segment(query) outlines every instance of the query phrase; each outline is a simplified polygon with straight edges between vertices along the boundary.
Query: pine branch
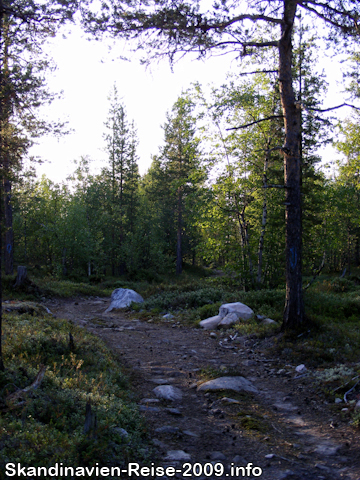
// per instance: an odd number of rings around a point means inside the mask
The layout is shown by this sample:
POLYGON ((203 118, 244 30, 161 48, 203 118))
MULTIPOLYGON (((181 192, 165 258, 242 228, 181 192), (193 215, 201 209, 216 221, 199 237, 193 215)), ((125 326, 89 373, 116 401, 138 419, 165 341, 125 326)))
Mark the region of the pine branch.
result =
POLYGON ((226 129, 227 131, 234 130, 243 129, 251 126, 255 124, 259 124, 260 123, 268 120, 280 118, 284 118, 284 116, 282 115, 273 115, 259 120, 237 127, 228 128, 226 129))
POLYGON ((207 31, 214 28, 223 29, 235 23, 240 21, 247 20, 253 21, 255 22, 259 20, 263 20, 263 21, 275 24, 281 24, 283 23, 282 19, 278 19, 273 17, 269 17, 264 15, 254 15, 244 14, 235 17, 227 22, 224 22, 216 23, 208 25, 207 31))
POLYGON ((278 70, 256 70, 258 71, 247 72, 239 73, 239 76, 249 75, 253 74, 264 73, 278 73, 278 70))
POLYGON ((347 103, 343 103, 343 104, 334 107, 330 107, 326 109, 321 109, 309 107, 306 107, 305 109, 313 111, 317 111, 322 113, 344 107, 345 106, 356 109, 356 110, 360 110, 360 108, 353 105, 347 103))

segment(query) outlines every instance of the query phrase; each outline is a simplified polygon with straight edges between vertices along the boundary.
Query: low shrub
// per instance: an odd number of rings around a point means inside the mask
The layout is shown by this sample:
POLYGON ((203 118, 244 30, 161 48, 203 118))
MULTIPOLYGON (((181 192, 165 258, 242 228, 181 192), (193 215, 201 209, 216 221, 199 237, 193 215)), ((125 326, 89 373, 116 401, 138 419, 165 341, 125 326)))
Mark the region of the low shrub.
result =
POLYGON ((79 466, 99 464, 103 466, 124 465, 129 461, 149 461, 146 452, 150 451, 148 446, 146 428, 136 406, 130 399, 128 382, 115 357, 100 340, 65 321, 56 320, 49 316, 40 318, 24 314, 20 316, 14 315, 5 315, 3 352, 6 371, 0 373, 0 406, 2 413, 0 420, 0 434, 2 447, 0 451, 0 469, 4 470, 4 465, 9 462, 20 463, 24 466, 51 466, 60 461, 65 465, 79 466), (26 395, 22 401, 10 407, 6 400, 11 393, 31 385, 42 363, 48 367, 40 387, 26 395), (96 417, 97 426, 88 432, 84 432, 86 405, 91 405, 92 416, 96 417), (69 343, 69 333, 72 333, 73 343, 69 343))

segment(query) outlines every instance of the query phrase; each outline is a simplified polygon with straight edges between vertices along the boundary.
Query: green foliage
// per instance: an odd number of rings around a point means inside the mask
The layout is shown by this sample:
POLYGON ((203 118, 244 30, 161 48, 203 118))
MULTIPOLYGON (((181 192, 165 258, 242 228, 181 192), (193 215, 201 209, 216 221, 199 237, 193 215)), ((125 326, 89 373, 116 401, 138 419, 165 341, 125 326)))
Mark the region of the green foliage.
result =
POLYGON ((3 411, 0 421, 2 444, 0 463, 2 470, 6 461, 19 462, 25 466, 51 466, 60 461, 68 465, 92 465, 97 462, 102 465, 124 465, 131 459, 139 461, 146 445, 146 429, 135 405, 129 400, 128 383, 115 357, 100 340, 66 322, 47 317, 39 318, 26 315, 6 315, 5 320, 4 360, 8 369, 0 374, 0 392, 3 400, 18 388, 23 388, 31 384, 41 364, 45 364, 47 368, 44 379, 39 388, 26 396, 24 403, 14 408, 6 408, 6 402, 2 405, 3 411), (97 428, 93 434, 84 435, 85 409, 87 402, 91 402, 92 410, 97 416, 97 428), (75 352, 69 346, 69 330, 73 335, 75 352), (122 434, 121 427, 128 432, 127 438, 122 434))

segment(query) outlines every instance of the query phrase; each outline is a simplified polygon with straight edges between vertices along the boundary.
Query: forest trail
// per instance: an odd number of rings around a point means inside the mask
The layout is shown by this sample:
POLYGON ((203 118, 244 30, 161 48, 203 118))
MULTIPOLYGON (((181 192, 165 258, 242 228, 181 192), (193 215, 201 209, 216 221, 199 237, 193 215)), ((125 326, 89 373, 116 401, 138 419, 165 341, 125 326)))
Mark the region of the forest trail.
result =
POLYGON ((155 465, 181 465, 186 462, 207 465, 208 470, 201 475, 184 476, 179 473, 174 478, 260 478, 266 480, 346 480, 360 480, 360 433, 349 426, 348 420, 319 397, 309 377, 296 378, 295 365, 285 365, 281 359, 264 356, 266 342, 238 337, 235 342, 220 336, 212 338, 208 331, 185 327, 174 321, 155 323, 126 318, 122 312, 104 313, 110 302, 109 298, 77 298, 64 300, 53 300, 46 304, 58 318, 65 318, 99 336, 117 355, 129 374, 136 401, 147 421, 151 438, 158 453, 155 465), (254 394, 239 394, 226 392, 226 396, 238 403, 222 400, 223 394, 197 391, 197 382, 204 380, 203 371, 222 370, 224 376, 236 373, 252 381, 260 393, 254 394), (158 400, 152 390, 160 384, 168 384, 181 389, 182 399, 177 401, 158 400), (234 475, 229 468, 232 464, 246 467, 249 463, 262 469, 261 477, 259 468, 234 475), (216 461, 224 465, 224 474, 220 476, 207 476, 216 461), (179 455, 184 459, 174 462, 172 455, 179 455))

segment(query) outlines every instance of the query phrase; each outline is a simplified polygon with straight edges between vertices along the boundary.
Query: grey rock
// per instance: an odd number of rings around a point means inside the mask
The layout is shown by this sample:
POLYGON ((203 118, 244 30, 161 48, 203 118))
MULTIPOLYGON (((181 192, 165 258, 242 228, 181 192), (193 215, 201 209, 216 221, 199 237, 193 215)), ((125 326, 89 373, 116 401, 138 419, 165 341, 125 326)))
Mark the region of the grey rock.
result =
POLYGON ((360 409, 360 400, 358 400, 355 406, 355 409, 360 409))
POLYGON ((182 398, 182 394, 181 390, 176 387, 174 387, 170 385, 161 385, 153 389, 154 394, 159 398, 171 401, 180 401, 182 398))
POLYGON ((206 330, 212 330, 216 328, 222 319, 223 318, 219 315, 217 315, 201 321, 199 324, 200 326, 206 330))
POLYGON ((183 433, 184 434, 191 437, 197 438, 198 436, 197 434, 189 430, 184 430, 183 433))
POLYGON ((343 402, 343 400, 342 399, 337 397, 336 399, 335 397, 335 404, 338 404, 343 402))
POLYGON ((113 311, 111 310, 124 308, 130 306, 132 302, 141 303, 145 300, 137 293, 133 290, 129 289, 118 288, 112 292, 111 298, 111 302, 110 306, 106 309, 105 313, 113 311))
POLYGON ((229 404, 239 404, 241 403, 237 400, 227 397, 223 397, 221 400, 222 403, 229 404))
POLYGON ((130 435, 129 434, 124 428, 118 427, 116 427, 112 429, 113 431, 114 432, 121 436, 122 438, 126 438, 130 435))
POLYGON ((150 380, 153 382, 159 385, 167 385, 175 379, 171 378, 165 379, 163 378, 155 378, 150 380))
POLYGON ((217 334, 215 332, 211 332, 210 335, 210 337, 216 339, 217 338, 217 334))
POLYGON ((257 365, 257 362, 253 360, 243 360, 242 363, 244 366, 253 366, 257 365))
POLYGON ((210 459, 213 461, 224 461, 226 460, 226 456, 221 452, 219 451, 215 451, 210 454, 210 459))
POLYGON ((173 316, 175 315, 173 315, 169 313, 164 315, 163 316, 162 318, 169 320, 176 318, 173 316))
POLYGON ((233 459, 232 462, 237 466, 246 466, 248 462, 242 457, 240 455, 236 455, 233 459))
POLYGON ((224 304, 219 308, 219 315, 201 321, 200 324, 201 327, 208 330, 212 330, 216 328, 229 328, 236 323, 240 321, 244 321, 248 320, 254 316, 254 311, 244 304, 237 302, 232 303, 224 304))
POLYGON ((239 317, 237 313, 233 312, 231 313, 229 313, 223 318, 222 319, 217 326, 217 328, 231 328, 232 326, 233 325, 239 322, 239 317))
POLYGON ((281 480, 288 480, 292 479, 297 480, 295 479, 299 478, 295 472, 291 470, 286 470, 282 472, 279 475, 278 479, 281 480))
POLYGON ((232 377, 221 377, 204 383, 197 387, 197 391, 208 391, 231 390, 237 392, 245 391, 253 393, 258 393, 257 389, 250 381, 245 378, 241 376, 236 376, 232 377))
POLYGON ((317 445, 319 446, 315 449, 315 452, 321 455, 326 456, 332 456, 337 454, 341 447, 340 446, 336 446, 324 443, 324 444, 317 445))
POLYGON ((148 398, 144 398, 140 400, 140 403, 143 404, 155 403, 159 403, 161 401, 158 399, 148 398))
POLYGON ((269 318, 266 318, 264 319, 259 323, 264 324, 277 324, 277 322, 269 318))
POLYGON ((182 461, 191 460, 191 455, 187 453, 182 450, 172 450, 168 451, 166 457, 163 459, 165 460, 176 461, 182 461))
POLYGON ((165 450, 169 447, 165 444, 165 443, 158 439, 152 439, 153 444, 158 447, 165 450))
POLYGON ((244 304, 239 302, 224 304, 220 307, 219 311, 219 315, 223 318, 228 315, 228 314, 233 313, 237 315, 239 320, 241 320, 245 321, 251 319, 254 315, 254 314, 253 310, 244 304))
POLYGON ((155 429, 155 432, 158 433, 165 433, 174 434, 179 432, 179 429, 180 428, 168 425, 167 426, 163 426, 155 429))
POLYGON ((139 408, 140 411, 145 412, 154 412, 152 413, 160 412, 160 408, 156 407, 152 407, 144 405, 140 405, 139 408))
POLYGON ((304 364, 300 364, 302 365, 299 365, 295 368, 296 372, 300 373, 304 373, 308 370, 307 369, 304 364))
POLYGON ((165 412, 166 411, 171 414, 177 416, 182 416, 182 412, 177 408, 165 408, 165 412))

